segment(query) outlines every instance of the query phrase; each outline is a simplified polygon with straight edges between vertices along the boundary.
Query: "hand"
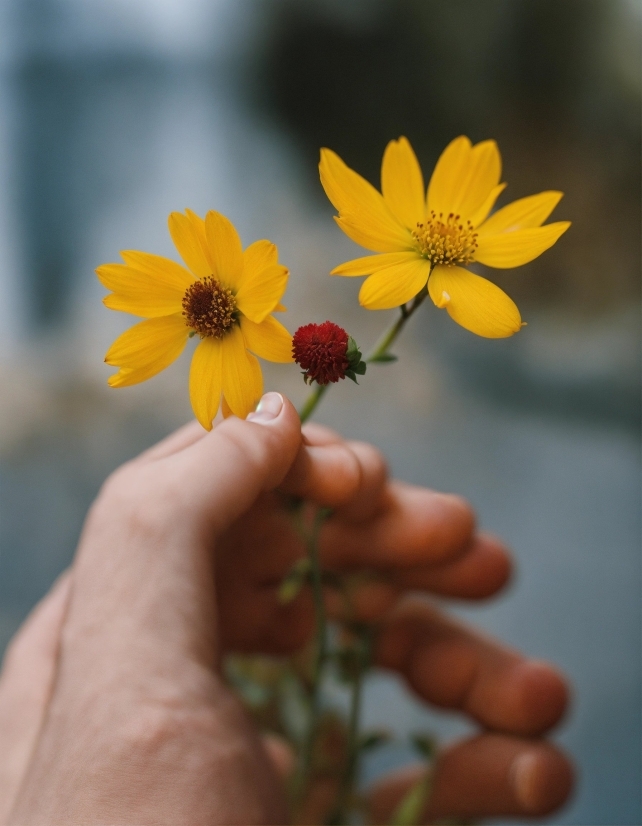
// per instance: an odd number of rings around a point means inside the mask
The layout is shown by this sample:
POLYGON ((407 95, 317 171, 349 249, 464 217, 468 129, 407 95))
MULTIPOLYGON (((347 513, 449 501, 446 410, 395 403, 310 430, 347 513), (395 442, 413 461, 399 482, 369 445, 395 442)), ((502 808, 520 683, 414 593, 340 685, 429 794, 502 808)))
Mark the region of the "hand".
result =
MULTIPOLYGON (((536 738, 558 720, 567 699, 564 684, 549 666, 531 662, 442 617, 426 603, 404 597, 404 592, 422 590, 468 598, 490 595, 508 578, 507 554, 496 540, 474 534, 471 512, 461 500, 387 481, 380 455, 367 445, 346 443, 317 426, 306 429, 308 445, 302 446, 297 415, 287 400, 276 417, 268 417, 272 393, 259 416, 245 423, 231 417, 208 435, 190 425, 118 471, 107 483, 89 515, 71 574, 54 589, 13 642, 0 683, 0 732, 6 745, 0 770, 2 800, 13 801, 11 822, 203 822, 240 823, 284 822, 285 814, 273 760, 216 669, 220 656, 228 650, 289 651, 303 643, 312 628, 311 601, 306 591, 287 607, 277 602, 276 587, 301 549, 280 490, 335 507, 321 539, 325 565, 344 570, 365 568, 382 574, 352 594, 356 611, 380 624, 379 664, 402 673, 422 698, 463 711, 493 731, 447 751, 438 764, 431 816, 542 813, 563 802, 572 782, 566 758, 536 738)), ((373 808, 384 816, 413 779, 407 773, 382 783, 373 796, 373 808)), ((271 755, 283 764, 283 752, 271 747, 271 755)))

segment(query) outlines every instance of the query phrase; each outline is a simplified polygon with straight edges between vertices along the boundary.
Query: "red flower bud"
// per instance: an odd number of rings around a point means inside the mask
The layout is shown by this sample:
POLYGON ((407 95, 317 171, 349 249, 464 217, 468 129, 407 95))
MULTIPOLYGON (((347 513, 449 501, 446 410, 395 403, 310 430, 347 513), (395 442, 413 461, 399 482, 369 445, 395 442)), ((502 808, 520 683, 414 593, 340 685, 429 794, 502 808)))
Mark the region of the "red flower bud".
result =
POLYGON ((350 367, 350 362, 347 356, 349 341, 349 335, 345 330, 332 322, 328 321, 321 324, 308 324, 298 328, 293 337, 293 354, 295 362, 304 369, 304 377, 307 383, 314 381, 321 385, 337 382, 345 376, 350 367))

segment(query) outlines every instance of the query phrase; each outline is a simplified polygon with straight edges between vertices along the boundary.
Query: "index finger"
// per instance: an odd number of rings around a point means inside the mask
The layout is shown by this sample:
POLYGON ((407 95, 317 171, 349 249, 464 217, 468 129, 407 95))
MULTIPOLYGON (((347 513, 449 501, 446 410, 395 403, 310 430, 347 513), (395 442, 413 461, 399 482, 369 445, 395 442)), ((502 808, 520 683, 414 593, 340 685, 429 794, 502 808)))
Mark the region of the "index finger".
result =
POLYGON ((332 567, 408 568, 419 565, 440 564, 463 555, 470 546, 474 535, 475 517, 470 505, 459 496, 444 494, 396 481, 386 483, 378 508, 374 515, 366 521, 353 522, 338 513, 325 523, 321 536, 321 546, 324 563, 332 567))
POLYGON ((304 441, 286 477, 280 486, 281 491, 339 511, 346 519, 359 520, 369 517, 378 507, 384 492, 387 475, 387 466, 381 453, 373 446, 365 443, 344 441, 331 431, 317 426, 313 429, 307 428, 304 434, 304 441))

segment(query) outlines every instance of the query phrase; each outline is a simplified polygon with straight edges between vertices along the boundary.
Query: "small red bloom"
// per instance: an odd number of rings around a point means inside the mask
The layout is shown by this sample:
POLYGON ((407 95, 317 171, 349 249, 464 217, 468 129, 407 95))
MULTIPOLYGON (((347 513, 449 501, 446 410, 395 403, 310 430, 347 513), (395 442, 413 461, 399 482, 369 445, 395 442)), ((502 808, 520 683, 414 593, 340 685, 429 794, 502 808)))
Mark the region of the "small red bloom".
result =
POLYGON ((303 368, 306 382, 316 381, 320 385, 326 385, 331 382, 336 382, 344 378, 351 365, 347 354, 349 342, 349 335, 344 329, 330 321, 319 324, 308 324, 298 328, 293 337, 293 354, 295 362, 303 368))

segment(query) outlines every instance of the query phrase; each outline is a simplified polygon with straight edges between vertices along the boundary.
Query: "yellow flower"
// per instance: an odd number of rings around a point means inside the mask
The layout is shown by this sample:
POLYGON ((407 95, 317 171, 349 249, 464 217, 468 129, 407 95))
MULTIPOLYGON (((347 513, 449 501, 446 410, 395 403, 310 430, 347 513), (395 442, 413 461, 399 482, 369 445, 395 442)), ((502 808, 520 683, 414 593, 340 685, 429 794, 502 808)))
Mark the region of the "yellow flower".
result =
POLYGON ((425 194, 421 168, 406 137, 389 142, 382 161, 381 194, 329 149, 321 149, 320 177, 327 196, 340 214, 334 220, 353 241, 379 254, 351 260, 332 270, 333 275, 354 276, 369 275, 360 290, 359 302, 368 309, 387 309, 403 305, 427 287, 435 306, 445 309, 458 324, 483 337, 498 338, 514 335, 522 325, 519 309, 498 286, 460 266, 476 262, 496 268, 512 268, 532 261, 557 241, 571 222, 558 222, 542 226, 562 196, 562 192, 548 191, 512 202, 488 217, 505 184, 500 183, 501 159, 496 143, 490 140, 474 145, 464 135, 453 140, 440 156, 425 194))
POLYGON ((130 313, 147 319, 129 329, 112 344, 105 357, 107 363, 121 369, 107 380, 111 387, 128 386, 147 380, 171 364, 182 352, 189 337, 199 335, 201 340, 192 359, 189 382, 190 397, 195 417, 209 431, 222 401, 224 414, 245 417, 255 406, 262 394, 262 376, 259 364, 253 353, 267 361, 292 362, 292 343, 290 334, 270 313, 286 309, 279 303, 287 285, 288 269, 278 263, 277 247, 265 239, 256 241, 243 251, 238 233, 227 218, 215 211, 208 212, 204 220, 187 209, 185 214, 174 212, 169 217, 169 231, 176 247, 188 269, 166 258, 139 251, 122 251, 123 264, 105 264, 96 269, 100 282, 112 292, 103 299, 108 308, 130 313))

